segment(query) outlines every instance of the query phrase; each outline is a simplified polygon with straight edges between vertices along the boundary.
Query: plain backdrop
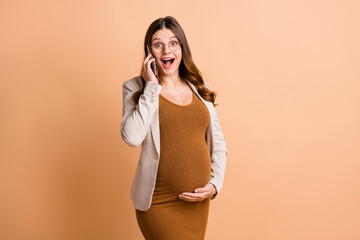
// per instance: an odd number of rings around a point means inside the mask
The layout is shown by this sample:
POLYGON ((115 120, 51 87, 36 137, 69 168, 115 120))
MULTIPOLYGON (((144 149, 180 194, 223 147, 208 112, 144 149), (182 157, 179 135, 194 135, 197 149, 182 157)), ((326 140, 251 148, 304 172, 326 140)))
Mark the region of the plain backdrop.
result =
POLYGON ((140 151, 125 144, 120 135, 120 124, 122 116, 122 83, 140 73, 143 56, 143 38, 151 22, 160 17, 173 16, 180 22, 186 34, 195 63, 217 94, 217 110, 228 149, 228 159, 223 188, 211 205, 206 240, 317 240, 360 239, 360 27, 360 2, 353 0, 318 0, 290 1, 286 0, 158 1, 73 0, 69 1, 14 1, 0 2, 0 240, 95 240, 142 239, 130 197, 130 189, 140 151))

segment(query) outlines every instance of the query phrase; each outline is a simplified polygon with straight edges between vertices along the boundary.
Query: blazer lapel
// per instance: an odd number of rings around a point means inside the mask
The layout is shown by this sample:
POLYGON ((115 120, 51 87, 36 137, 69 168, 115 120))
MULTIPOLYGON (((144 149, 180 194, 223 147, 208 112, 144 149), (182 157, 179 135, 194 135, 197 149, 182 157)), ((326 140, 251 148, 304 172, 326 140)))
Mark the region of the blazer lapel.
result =
POLYGON ((211 109, 209 105, 209 104, 213 104, 209 102, 208 102, 202 98, 196 89, 194 85, 190 82, 188 82, 190 86, 194 91, 196 94, 202 101, 206 106, 211 114, 211 109))
MULTIPOLYGON (((158 106, 154 114, 154 116, 150 126, 152 135, 156 150, 159 156, 160 154, 160 138, 159 121, 159 106, 158 106)), ((158 103, 156 104, 159 104, 159 100, 158 103)))

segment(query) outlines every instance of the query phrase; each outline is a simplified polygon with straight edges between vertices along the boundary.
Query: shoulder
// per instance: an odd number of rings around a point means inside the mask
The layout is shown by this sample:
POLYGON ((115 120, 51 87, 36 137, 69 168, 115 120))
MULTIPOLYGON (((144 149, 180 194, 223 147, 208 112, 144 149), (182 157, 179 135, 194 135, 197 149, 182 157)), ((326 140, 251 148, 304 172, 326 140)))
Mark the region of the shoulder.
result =
POLYGON ((136 91, 142 87, 143 85, 141 76, 136 76, 128 80, 123 83, 123 87, 124 89, 128 89, 131 90, 136 91))
MULTIPOLYGON (((210 83, 206 82, 204 82, 204 85, 209 91, 214 92, 215 92, 216 95, 216 93, 211 87, 210 83)), ((210 101, 206 101, 209 103, 210 103, 211 108, 214 109, 215 109, 215 105, 210 101)))
MULTIPOLYGON (((211 86, 209 83, 205 82, 204 81, 204 86, 211 91, 212 91, 211 86)), ((194 87, 194 83, 193 85, 192 83, 188 81, 188 84, 195 90, 196 90, 195 85, 194 87)))
POLYGON ((213 91, 210 84, 208 82, 204 82, 204 86, 210 90, 211 91, 213 91))

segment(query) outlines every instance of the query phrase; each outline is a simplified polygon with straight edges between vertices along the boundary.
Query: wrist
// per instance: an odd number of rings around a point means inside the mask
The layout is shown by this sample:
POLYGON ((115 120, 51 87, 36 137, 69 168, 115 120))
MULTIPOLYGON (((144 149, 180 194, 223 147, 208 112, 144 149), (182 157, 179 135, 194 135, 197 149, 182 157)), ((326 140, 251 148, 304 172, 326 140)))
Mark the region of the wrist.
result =
POLYGON ((212 195, 215 195, 217 192, 217 190, 214 184, 210 183, 213 187, 212 195))

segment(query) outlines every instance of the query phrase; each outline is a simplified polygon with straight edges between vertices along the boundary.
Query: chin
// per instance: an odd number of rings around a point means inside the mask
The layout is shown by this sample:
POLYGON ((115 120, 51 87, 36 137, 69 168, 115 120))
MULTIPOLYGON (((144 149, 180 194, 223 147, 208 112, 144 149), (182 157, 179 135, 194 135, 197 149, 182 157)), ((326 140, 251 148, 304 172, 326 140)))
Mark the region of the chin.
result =
POLYGON ((171 69, 162 69, 163 74, 166 75, 171 75, 178 71, 179 70, 179 66, 178 65, 175 69, 175 67, 171 69))
POLYGON ((165 70, 164 72, 164 69, 162 75, 166 75, 164 76, 168 75, 171 75, 175 73, 176 71, 176 69, 173 69, 169 70, 165 70))

